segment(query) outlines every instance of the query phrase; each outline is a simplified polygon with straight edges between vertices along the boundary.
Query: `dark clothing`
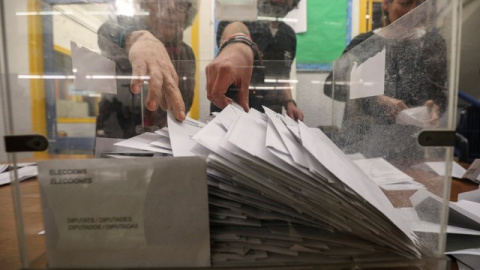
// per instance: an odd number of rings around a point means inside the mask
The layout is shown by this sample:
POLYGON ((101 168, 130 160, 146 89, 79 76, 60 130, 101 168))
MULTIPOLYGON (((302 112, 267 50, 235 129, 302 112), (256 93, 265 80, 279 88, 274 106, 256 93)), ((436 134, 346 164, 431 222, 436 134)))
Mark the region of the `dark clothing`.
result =
MULTIPOLYGON (((129 138, 138 134, 137 130, 142 124, 142 109, 144 114, 144 126, 155 126, 161 128, 167 125, 166 112, 159 108, 154 112, 148 111, 142 103, 140 94, 135 95, 130 92, 130 79, 117 79, 117 95, 103 93, 99 113, 97 120, 97 135, 112 138, 129 138)), ((125 36, 133 31, 140 30, 150 30, 141 21, 136 18, 124 17, 120 16, 115 20, 111 20, 103 24, 98 31, 98 43, 103 55, 115 61, 117 74, 118 75, 132 76, 132 68, 128 59, 128 53, 125 49, 125 36)), ((194 54, 192 49, 179 38, 179 41, 175 43, 164 43, 166 49, 168 53, 179 78, 179 87, 188 113, 192 104, 194 92, 196 67, 194 54)), ((147 95, 146 87, 144 86, 143 97, 144 101, 147 95)))
POLYGON ((390 97, 401 100, 410 108, 424 105, 427 100, 432 100, 441 107, 441 112, 445 112, 447 99, 447 74, 446 45, 444 40, 437 32, 418 32, 412 31, 415 37, 396 39, 388 39, 371 32, 359 35, 348 45, 343 54, 334 64, 334 72, 328 76, 324 87, 324 93, 336 100, 346 102, 344 118, 339 134, 331 138, 346 152, 361 152, 368 156, 401 156, 409 151, 419 153, 417 144, 412 137, 420 128, 408 126, 401 126, 395 125, 395 120, 386 113, 386 108, 377 103, 377 97, 369 97, 349 100, 349 88, 350 74, 354 61, 359 65, 374 56, 385 48, 386 57, 384 95, 390 97), (332 84, 335 89, 332 93, 332 84))
MULTIPOLYGON (((427 32, 422 37, 406 40, 386 39, 377 35, 372 39, 368 41, 370 46, 365 45, 361 51, 357 50, 353 51, 354 59, 350 59, 349 64, 353 64, 354 60, 359 65, 378 53, 385 47, 386 51, 385 95, 391 97, 398 99, 403 100, 408 107, 422 106, 427 100, 432 99, 444 110, 446 106, 446 87, 447 79, 446 46, 445 42, 441 36, 434 32, 427 32), (368 54, 365 54, 365 48, 368 48, 368 54)), ((324 93, 328 96, 340 101, 347 101, 349 95, 349 91, 348 87, 336 85, 335 92, 335 96, 332 96, 332 84, 327 83, 332 81, 333 74, 331 73, 327 78, 324 88, 324 93)), ((374 35, 373 31, 367 33, 361 34, 353 39, 344 51, 343 54, 347 53, 361 43, 374 35)))
MULTIPOLYGON (((293 29, 288 25, 282 22, 279 23, 278 30, 274 36, 267 21, 257 21, 253 22, 243 22, 248 27, 252 40, 258 45, 259 49, 263 54, 263 66, 259 66, 259 60, 257 56, 255 58, 255 65, 250 86, 249 99, 249 106, 262 112, 264 111, 262 105, 266 106, 275 111, 280 113, 285 103, 283 90, 260 90, 255 88, 261 87, 263 88, 279 86, 279 83, 265 83, 265 79, 270 79, 274 80, 289 79, 290 75, 291 67, 296 55, 296 35, 293 29)), ((218 27, 217 34, 217 44, 219 45, 224 29, 231 22, 221 22, 218 27)), ((227 96, 235 100, 238 89, 231 87, 227 92, 227 96)), ((211 111, 219 111, 221 110, 212 104, 211 111)))

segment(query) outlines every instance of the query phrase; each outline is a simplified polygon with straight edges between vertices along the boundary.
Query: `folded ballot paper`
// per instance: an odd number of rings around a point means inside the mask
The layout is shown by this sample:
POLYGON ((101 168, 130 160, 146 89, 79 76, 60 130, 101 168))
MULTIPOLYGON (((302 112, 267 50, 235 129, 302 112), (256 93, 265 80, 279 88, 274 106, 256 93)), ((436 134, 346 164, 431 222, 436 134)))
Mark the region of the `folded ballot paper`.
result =
POLYGON ((410 176, 406 174, 382 158, 374 158, 370 159, 356 159, 352 161, 373 181, 379 185, 382 189, 387 190, 417 190, 425 187, 421 183, 417 182, 410 176))
MULTIPOLYGON (((16 169, 17 177, 18 181, 21 181, 33 178, 34 177, 38 175, 37 167, 35 162, 31 162, 27 163, 17 163, 16 165, 16 169)), ((13 181, 14 177, 12 173, 12 171, 15 167, 11 164, 0 164, 0 186, 9 184, 13 181)))
POLYGON ((461 177, 461 178, 468 179, 478 184, 480 184, 480 159, 475 159, 474 161, 464 173, 461 177))
MULTIPOLYGON (((118 146, 129 147, 133 150, 152 151, 162 155, 170 153, 174 156, 204 156, 207 161, 207 171, 211 259, 212 264, 227 266, 278 263, 332 263, 356 260, 373 260, 395 258, 417 258, 421 256, 419 244, 415 234, 405 220, 396 215, 391 204, 378 185, 351 161, 318 129, 313 129, 265 108, 265 115, 252 109, 248 114, 231 104, 206 125, 190 118, 180 124, 169 113, 168 128, 152 133, 146 133, 118 143, 118 146)), ((411 180, 402 174, 399 180, 404 181, 411 180)))
POLYGON ((397 117, 396 122, 397 124, 404 125, 408 125, 415 126, 423 128, 427 126, 427 122, 430 118, 430 115, 426 106, 419 106, 421 107, 417 107, 406 109, 401 111, 397 117))
MULTIPOLYGON (((459 202, 449 202, 449 209, 448 222, 446 228, 447 235, 446 250, 445 254, 455 257, 458 262, 466 266, 460 269, 480 269, 480 189, 459 194, 459 202)), ((443 207, 443 200, 439 197, 425 190, 420 190, 412 195, 410 199, 414 208, 419 215, 415 218, 410 218, 412 221, 412 228, 419 233, 424 232, 428 233, 439 231, 440 224, 430 213, 438 210, 443 207)))

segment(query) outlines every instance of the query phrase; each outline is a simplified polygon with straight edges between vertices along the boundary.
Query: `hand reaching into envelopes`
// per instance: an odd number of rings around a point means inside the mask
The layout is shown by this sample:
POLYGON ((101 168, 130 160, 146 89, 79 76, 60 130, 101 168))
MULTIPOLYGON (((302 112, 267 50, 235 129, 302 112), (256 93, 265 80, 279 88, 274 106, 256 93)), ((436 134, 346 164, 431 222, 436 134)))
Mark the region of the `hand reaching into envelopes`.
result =
POLYGON ((253 65, 253 53, 251 49, 248 45, 241 43, 229 44, 206 68, 207 82, 207 95, 208 99, 221 109, 232 103, 231 99, 225 96, 225 94, 230 86, 232 85, 236 86, 239 90, 237 103, 246 111, 250 110, 248 104, 249 90, 249 86, 252 75, 253 65))
POLYGON ((178 76, 167 52, 163 44, 148 31, 134 31, 130 36, 126 45, 129 52, 129 58, 133 70, 132 75, 137 78, 132 79, 130 88, 133 93, 140 93, 145 79, 147 79, 149 83, 148 95, 146 101, 147 110, 154 111, 160 106, 164 110, 173 110, 176 120, 183 121, 185 118, 185 105, 180 91, 178 85, 178 76))
POLYGON ((222 35, 219 55, 206 67, 207 85, 207 98, 211 101, 218 107, 222 109, 233 101, 225 95, 229 87, 232 85, 239 89, 239 91, 236 102, 247 112, 249 109, 248 101, 249 93, 249 86, 252 75, 254 59, 254 53, 252 49, 247 43, 251 42, 248 29, 242 22, 233 22, 226 27, 222 35), (234 37, 238 37, 237 41, 234 37))

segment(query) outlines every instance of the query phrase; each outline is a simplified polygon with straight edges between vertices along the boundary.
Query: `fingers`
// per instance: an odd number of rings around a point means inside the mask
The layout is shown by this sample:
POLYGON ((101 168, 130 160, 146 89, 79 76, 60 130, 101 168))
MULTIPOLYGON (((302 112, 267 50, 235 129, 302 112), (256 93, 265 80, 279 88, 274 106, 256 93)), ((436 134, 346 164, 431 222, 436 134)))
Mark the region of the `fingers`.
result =
POLYGON ((399 112, 400 111, 401 111, 409 108, 408 107, 403 101, 400 101, 398 105, 399 112))
POLYGON ((166 76, 164 82, 163 88, 164 98, 166 99, 165 103, 167 103, 167 107, 173 111, 175 117, 178 121, 182 121, 186 119, 185 110, 185 105, 181 93, 173 76, 166 76))
MULTIPOLYGON (((212 91, 207 97, 210 101, 214 103, 218 108, 222 109, 232 103, 232 100, 229 98, 225 96, 224 92, 218 91, 212 91)), ((228 87, 225 88, 223 87, 214 86, 214 89, 228 89, 228 87)))
POLYGON ((429 107, 433 106, 434 102, 433 100, 427 100, 424 105, 428 107, 429 107))
POLYGON ((221 109, 225 108, 228 105, 232 103, 231 99, 225 96, 225 94, 228 89, 234 82, 230 77, 231 71, 228 70, 228 68, 217 68, 213 66, 209 66, 211 67, 207 67, 207 98, 217 106, 221 109), (221 73, 224 76, 220 76, 221 73))
POLYGON ((177 120, 182 121, 186 119, 185 110, 185 105, 179 88, 177 84, 176 74, 167 73, 163 73, 158 69, 156 67, 152 67, 152 70, 150 74, 149 89, 146 101, 146 106, 148 110, 152 111, 156 110, 159 106, 165 111, 170 109, 173 111, 174 115, 177 120))
POLYGON ((438 125, 439 119, 438 117, 434 117, 432 118, 427 121, 426 122, 427 125, 430 126, 434 126, 438 125))
POLYGON ((427 107, 430 118, 427 122, 426 120, 426 124, 430 126, 434 126, 438 125, 440 112, 440 107, 432 100, 428 100, 425 102, 425 106, 427 107))
POLYGON ((222 109, 233 101, 225 95, 229 87, 233 85, 240 89, 237 96, 238 100, 236 100, 245 111, 249 111, 248 100, 248 88, 251 79, 253 66, 253 53, 250 47, 242 43, 234 43, 227 46, 217 57, 214 61, 208 65, 206 69, 207 79, 207 98, 217 106, 222 109))
POLYGON ((402 100, 394 99, 389 99, 390 101, 391 102, 387 103, 386 112, 387 115, 392 118, 396 118, 402 110, 408 109, 408 107, 402 100))
POLYGON ((211 64, 210 64, 205 67, 206 78, 207 83, 206 85, 207 93, 207 97, 211 102, 211 96, 216 80, 216 75, 211 66, 211 64))
POLYGON ((249 83, 246 83, 242 82, 242 84, 240 87, 239 94, 238 92, 237 99, 238 97, 237 103, 243 108, 245 112, 248 112, 249 110, 249 83))
POLYGON ((289 110, 288 112, 287 110, 287 115, 292 119, 297 120, 294 118, 296 118, 295 114, 293 110, 289 110))
POLYGON ((133 79, 131 81, 130 88, 131 92, 135 94, 139 94, 140 93, 144 83, 144 78, 146 78, 147 74, 147 63, 141 59, 136 59, 132 61, 132 75, 133 79))
POLYGON ((297 119, 295 120, 299 121, 297 120, 303 121, 304 117, 303 113, 299 110, 297 110, 297 114, 296 117, 297 119))
POLYGON ((424 105, 426 106, 428 110, 431 114, 436 112, 439 111, 439 106, 432 100, 427 100, 424 105))
POLYGON ((146 106, 148 110, 152 111, 156 110, 160 105, 163 110, 167 109, 164 99, 165 100, 164 94, 162 90, 163 85, 164 77, 161 71, 157 67, 152 65, 150 68, 150 73, 149 88, 147 97, 146 102, 146 106))
POLYGON ((130 87, 132 92, 136 94, 140 93, 144 83, 144 80, 148 78, 149 86, 146 102, 146 108, 151 111, 157 110, 159 106, 165 111, 171 109, 174 113, 176 119, 182 121, 186 119, 185 110, 185 105, 180 91, 178 87, 178 76, 174 68, 170 63, 166 63, 160 59, 147 59, 132 56, 131 61, 133 78, 130 87))
POLYGON ((287 114, 288 116, 296 121, 301 120, 299 121, 303 121, 304 117, 304 116, 301 110, 295 107, 296 108, 290 109, 287 112, 287 114))

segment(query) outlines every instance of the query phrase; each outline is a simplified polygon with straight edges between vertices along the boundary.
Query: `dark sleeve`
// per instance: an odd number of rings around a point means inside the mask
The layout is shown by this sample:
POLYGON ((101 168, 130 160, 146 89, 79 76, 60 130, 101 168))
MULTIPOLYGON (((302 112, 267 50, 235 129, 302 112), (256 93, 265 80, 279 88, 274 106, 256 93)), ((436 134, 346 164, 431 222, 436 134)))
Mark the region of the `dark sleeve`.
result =
POLYGON ((195 57, 194 53, 191 47, 182 42, 179 57, 180 61, 172 61, 179 78, 179 88, 181 92, 186 108, 186 113, 190 110, 193 103, 195 83, 196 64, 195 57))
POLYGON ((428 91, 428 98, 434 101, 441 108, 441 112, 445 112, 447 105, 448 88, 447 73, 447 49, 445 40, 438 33, 432 33, 427 35, 426 44, 424 51, 424 57, 426 80, 426 91, 428 91))
MULTIPOLYGON (((285 46, 280 52, 279 58, 284 63, 278 63, 276 70, 278 75, 282 76, 287 79, 290 78, 290 74, 293 62, 296 56, 297 40, 296 33, 289 25, 281 23, 281 29, 278 30, 277 35, 283 35, 282 39, 281 39, 285 46), (290 55, 288 58, 285 54, 287 51, 290 55)), ((271 59, 274 60, 276 59, 271 59)))
MULTIPOLYGON (((332 85, 333 79, 333 71, 331 71, 327 77, 325 81, 324 88, 324 94, 329 97, 337 101, 340 101, 345 102, 348 98, 348 90, 345 86, 341 86, 337 85, 336 88, 335 93, 335 97, 333 94, 333 89, 332 85)), ((351 41, 345 49, 342 54, 342 56, 349 51, 370 37, 374 35, 373 32, 367 32, 369 33, 364 33, 357 36, 353 39, 351 41)))
POLYGON ((295 32, 292 28, 292 50, 291 48, 292 61, 294 61, 296 57, 297 43, 297 37, 295 32))

